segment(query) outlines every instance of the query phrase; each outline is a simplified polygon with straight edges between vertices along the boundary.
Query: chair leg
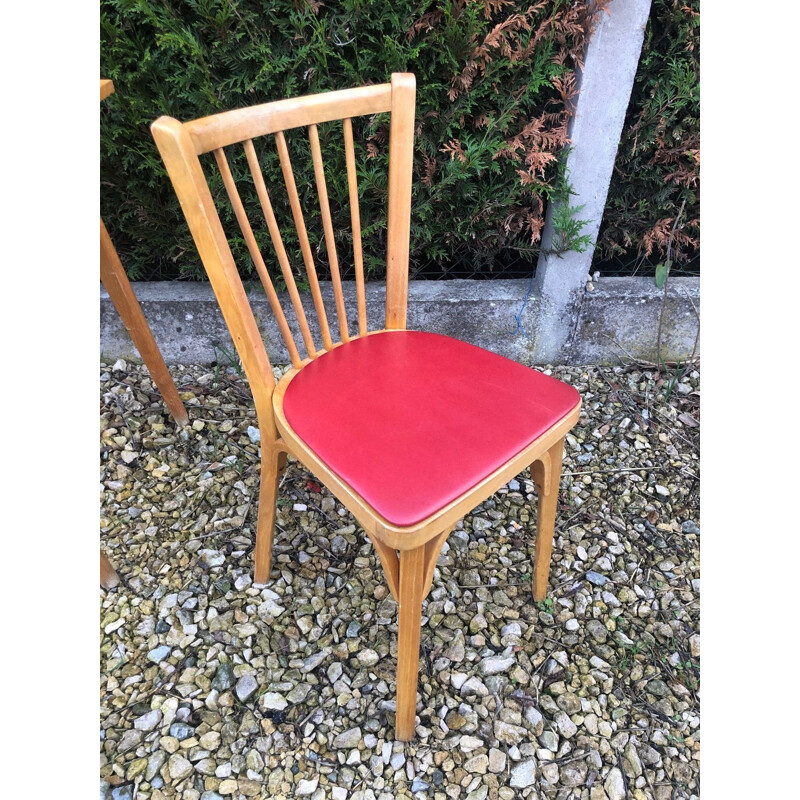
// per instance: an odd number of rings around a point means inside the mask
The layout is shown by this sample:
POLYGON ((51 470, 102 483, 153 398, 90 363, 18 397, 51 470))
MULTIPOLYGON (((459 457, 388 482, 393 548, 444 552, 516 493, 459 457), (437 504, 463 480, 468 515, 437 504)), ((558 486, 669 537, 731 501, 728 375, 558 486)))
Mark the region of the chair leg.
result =
POLYGON ((100 552, 100 581, 101 587, 107 590, 116 587, 119 583, 119 578, 114 568, 109 560, 102 550, 100 552))
POLYGON ((399 608, 395 737, 400 741, 407 741, 413 738, 415 727, 417 688, 421 626, 421 607, 424 594, 426 546, 423 545, 414 549, 400 551, 399 590, 399 608))
POLYGON ((100 274, 102 282, 164 400, 171 414, 179 425, 187 425, 188 415, 141 308, 129 282, 113 244, 101 218, 100 223, 100 239, 101 245, 100 274))
POLYGON ((255 549, 254 550, 254 583, 261 584, 268 582, 271 570, 273 539, 276 514, 276 507, 278 480, 281 469, 281 462, 285 463, 285 454, 262 445, 261 479, 255 549))
POLYGON ((558 498, 564 440, 563 438, 531 465, 531 476, 536 488, 538 499, 537 529, 533 585, 533 599, 538 602, 545 599, 547 592, 556 512, 558 498))

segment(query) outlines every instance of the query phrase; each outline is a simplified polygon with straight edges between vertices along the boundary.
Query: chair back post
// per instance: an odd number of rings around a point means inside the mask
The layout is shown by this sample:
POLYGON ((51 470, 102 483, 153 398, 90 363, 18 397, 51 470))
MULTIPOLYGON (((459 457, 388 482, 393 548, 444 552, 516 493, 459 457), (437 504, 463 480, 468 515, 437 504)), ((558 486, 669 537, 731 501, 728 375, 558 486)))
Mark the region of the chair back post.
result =
POLYGON ((274 441, 278 437, 271 400, 275 382, 268 356, 247 297, 200 164, 196 148, 183 124, 173 118, 162 116, 151 124, 151 131, 172 183, 227 325, 241 360, 253 394, 262 438, 267 441, 274 441))
POLYGON ((389 158, 389 182, 387 238, 386 318, 385 328, 391 330, 401 330, 406 328, 412 176, 416 83, 415 76, 410 73, 393 73, 391 77, 391 112, 389 158))

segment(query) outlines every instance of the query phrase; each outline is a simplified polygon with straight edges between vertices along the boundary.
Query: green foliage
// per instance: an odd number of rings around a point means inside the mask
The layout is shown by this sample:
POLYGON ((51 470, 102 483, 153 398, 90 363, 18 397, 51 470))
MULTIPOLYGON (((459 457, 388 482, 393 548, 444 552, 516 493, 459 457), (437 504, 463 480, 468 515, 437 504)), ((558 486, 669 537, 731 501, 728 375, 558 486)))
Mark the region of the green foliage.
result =
MULTIPOLYGON (((184 120, 288 97, 387 81, 394 70, 417 74, 417 117, 411 245, 411 265, 467 259, 488 269, 501 249, 530 253, 539 241, 547 199, 561 189, 557 155, 566 142, 567 103, 574 90, 574 66, 583 49, 592 13, 587 2, 491 0, 400 0, 378 5, 355 0, 324 3, 311 0, 101 0, 101 76, 113 79, 117 92, 102 104, 101 141, 102 213, 128 272, 137 279, 205 277, 184 219, 149 132, 149 124, 163 113, 184 120)), ((380 278, 385 269, 388 131, 386 114, 354 120, 365 265, 371 277, 380 278)), ((340 259, 346 274, 351 260, 349 208, 340 122, 319 126, 340 259)), ((325 261, 308 141, 303 131, 290 131, 287 140, 313 246, 325 261)), ((255 142, 292 263, 296 269, 301 263, 273 141, 267 137, 255 142)), ((255 273, 211 158, 205 168, 239 267, 246 277, 255 273)), ((231 147, 227 156, 247 207, 258 208, 241 148, 231 147)), ((567 206, 560 247, 582 246, 581 223, 567 206)), ((252 224, 270 270, 276 265, 265 224, 252 224)))
POLYGON ((539 610, 548 613, 552 613, 554 608, 554 602, 552 597, 547 597, 543 600, 537 602, 537 606, 539 610))
POLYGON ((673 227, 678 219, 681 206, 685 201, 685 214, 677 225, 672 243, 672 263, 677 267, 696 255, 699 244, 699 0, 653 0, 642 53, 622 135, 595 257, 596 261, 615 257, 664 260, 673 227))

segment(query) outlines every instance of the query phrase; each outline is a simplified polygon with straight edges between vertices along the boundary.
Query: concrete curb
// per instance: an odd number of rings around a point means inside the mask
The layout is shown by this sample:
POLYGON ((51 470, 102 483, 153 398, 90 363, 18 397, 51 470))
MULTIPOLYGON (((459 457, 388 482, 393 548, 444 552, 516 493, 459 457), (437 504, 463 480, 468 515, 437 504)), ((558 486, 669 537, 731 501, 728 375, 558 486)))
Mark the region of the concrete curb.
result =
MULTIPOLYGON (((528 365, 534 362, 536 321, 541 303, 534 288, 521 312, 531 282, 527 280, 455 280, 409 282, 408 328, 441 333, 469 342, 528 365)), ((586 292, 562 362, 571 364, 620 363, 633 359, 654 361, 662 291, 657 289, 652 278, 606 278, 596 282, 594 292, 586 292)), ((167 364, 210 364, 234 356, 234 348, 209 283, 160 282, 131 284, 167 364)), ((699 286, 699 278, 670 278, 662 342, 664 360, 683 360, 691 354, 699 326, 699 286)), ((101 355, 108 359, 139 357, 105 290, 101 286, 101 355)), ((288 363, 289 358, 263 291, 259 288, 247 291, 273 365, 288 363)), ((370 329, 382 327, 384 318, 385 285, 367 284, 367 311, 370 329)), ((352 330, 355 334, 355 286, 345 283, 345 297, 352 330)), ((330 284, 322 286, 331 329, 336 329, 335 309, 330 284)), ((307 316, 316 336, 317 329, 310 295, 303 295, 307 316)), ((303 345, 289 303, 282 302, 297 342, 303 345)))

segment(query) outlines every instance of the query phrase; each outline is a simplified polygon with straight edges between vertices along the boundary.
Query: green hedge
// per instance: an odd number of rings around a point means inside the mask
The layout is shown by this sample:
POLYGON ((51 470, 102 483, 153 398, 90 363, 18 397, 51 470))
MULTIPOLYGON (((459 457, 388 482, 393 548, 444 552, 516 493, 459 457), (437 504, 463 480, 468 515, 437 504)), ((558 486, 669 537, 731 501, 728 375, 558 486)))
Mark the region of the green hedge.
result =
MULTIPOLYGON (((394 70, 417 74, 417 118, 411 252, 412 265, 467 260, 489 273, 499 252, 535 253, 548 197, 568 191, 556 157, 566 141, 566 101, 573 89, 576 56, 582 52, 591 21, 587 3, 556 0, 528 4, 506 0, 432 2, 401 0, 377 4, 354 0, 323 4, 312 0, 169 0, 103 0, 101 7, 101 76, 113 78, 117 92, 103 103, 101 125, 102 214, 130 275, 137 279, 196 278, 204 277, 189 233, 151 137, 148 125, 162 113, 184 120, 286 97, 387 81, 394 70)), ((372 277, 380 277, 384 269, 388 137, 385 115, 355 121, 365 262, 372 277)), ((349 214, 340 122, 320 127, 335 229, 340 232, 340 261, 349 264, 349 214)), ((308 230, 322 238, 307 139, 303 131, 287 134, 299 190, 305 195, 308 230)), ((258 143, 279 219, 290 220, 274 144, 266 137, 258 143)), ((242 273, 252 275, 252 266, 229 208, 220 211, 242 273)), ((231 147, 229 158, 246 196, 253 193, 241 153, 231 147)), ((565 248, 579 238, 579 227, 564 220, 565 248)), ((275 265, 265 229, 259 235, 268 264, 275 265)))
POLYGON ((699 0, 653 0, 646 36, 618 152, 603 221, 594 258, 595 262, 612 259, 630 271, 651 272, 655 263, 663 259, 674 227, 671 258, 676 269, 699 254, 699 0))

